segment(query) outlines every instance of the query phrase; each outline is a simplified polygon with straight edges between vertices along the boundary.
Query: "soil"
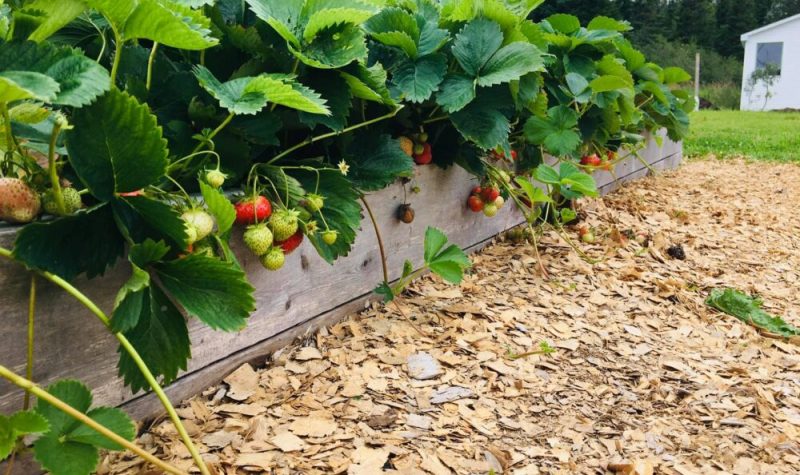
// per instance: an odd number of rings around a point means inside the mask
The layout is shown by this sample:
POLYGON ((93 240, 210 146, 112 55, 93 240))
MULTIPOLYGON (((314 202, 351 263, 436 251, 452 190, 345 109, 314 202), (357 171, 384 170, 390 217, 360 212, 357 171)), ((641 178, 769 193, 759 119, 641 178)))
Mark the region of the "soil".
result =
MULTIPOLYGON (((686 474, 732 473, 736 475, 797 473, 800 460, 800 350, 796 341, 769 338, 748 325, 703 305, 711 288, 730 286, 762 297, 767 310, 800 327, 800 166, 737 162, 694 161, 675 172, 640 180, 602 199, 580 204, 598 239, 594 245, 580 243, 575 229, 566 231, 577 247, 600 263, 589 265, 555 233, 548 233, 541 242, 542 262, 550 277, 542 278, 531 246, 500 241, 473 257, 474 267, 461 286, 452 287, 431 276, 418 280, 396 306, 378 304, 268 358, 263 369, 244 365, 220 384, 187 401, 179 411, 212 468, 221 474, 511 474, 567 473, 686 474), (686 260, 671 258, 666 250, 680 244, 686 260), (557 350, 551 355, 539 354, 543 342, 557 350), (624 236, 646 236, 647 248, 624 236)), ((152 452, 189 470, 190 458, 167 421, 157 421, 137 441, 152 452)), ((131 455, 107 455, 99 473, 146 473, 147 469, 131 455)))

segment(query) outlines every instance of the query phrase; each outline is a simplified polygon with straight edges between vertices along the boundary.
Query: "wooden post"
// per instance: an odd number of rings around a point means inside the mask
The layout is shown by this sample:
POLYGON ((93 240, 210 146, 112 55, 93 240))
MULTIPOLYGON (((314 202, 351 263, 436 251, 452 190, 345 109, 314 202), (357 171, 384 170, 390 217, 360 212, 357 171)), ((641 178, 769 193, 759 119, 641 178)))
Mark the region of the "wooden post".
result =
POLYGON ((695 59, 695 65, 694 84, 696 105, 695 111, 700 109, 700 53, 697 51, 695 59))

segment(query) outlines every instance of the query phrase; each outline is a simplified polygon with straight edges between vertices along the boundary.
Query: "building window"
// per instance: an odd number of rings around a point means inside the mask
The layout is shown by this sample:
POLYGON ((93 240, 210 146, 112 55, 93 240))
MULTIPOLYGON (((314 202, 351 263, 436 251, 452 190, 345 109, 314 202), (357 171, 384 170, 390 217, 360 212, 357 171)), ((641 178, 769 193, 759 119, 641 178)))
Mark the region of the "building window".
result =
POLYGON ((757 43, 756 68, 760 69, 766 68, 768 65, 772 65, 776 66, 779 74, 781 69, 782 63, 783 43, 779 42, 772 43, 757 43))

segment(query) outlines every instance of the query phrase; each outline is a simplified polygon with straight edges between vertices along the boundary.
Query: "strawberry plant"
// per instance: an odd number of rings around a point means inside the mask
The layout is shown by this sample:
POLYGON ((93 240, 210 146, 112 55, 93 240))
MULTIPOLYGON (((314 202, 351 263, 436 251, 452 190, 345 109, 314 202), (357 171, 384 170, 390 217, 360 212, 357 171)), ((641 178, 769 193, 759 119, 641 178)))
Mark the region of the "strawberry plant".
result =
MULTIPOLYGON (((526 215, 535 246, 534 223, 549 223, 557 228, 575 218, 571 201, 598 193, 590 171, 609 168, 641 147, 644 133, 665 129, 674 141, 686 136, 692 97, 677 87, 689 78, 685 72, 648 62, 625 37, 629 24, 600 16, 584 26, 572 15, 555 15, 537 23, 527 17, 543 0, 353 0, 321 1, 225 0, 31 0, 0 3, 0 220, 22 225, 12 249, 0 249, 0 255, 20 262, 83 302, 119 342, 118 373, 132 391, 155 391, 202 474, 209 472, 162 389, 186 369, 191 353, 186 316, 221 331, 242 331, 254 307, 253 289, 230 244, 235 225, 241 226, 246 246, 271 271, 285 266, 286 256, 307 241, 329 264, 350 253, 365 210, 376 224, 365 195, 413 176, 415 165, 459 166, 476 176, 482 186, 468 198, 469 209, 492 216, 509 201, 526 215), (120 288, 110 317, 69 282, 78 277, 97 278, 122 260, 132 269, 129 280, 120 288)), ((59 446, 77 433, 84 459, 76 459, 74 473, 89 471, 95 449, 113 445, 81 426, 23 415, 0 418, 0 456, 28 430, 59 446)), ((456 283, 470 262, 439 231, 426 231, 425 267, 456 283)), ((49 394, 9 373, 2 374, 61 410, 80 399, 75 417, 89 428, 93 423, 84 388, 49 394)), ((390 299, 421 272, 407 269, 394 287, 385 282, 378 291, 390 299)), ((112 429, 127 437, 117 416, 96 419, 98 431, 112 429)), ((409 223, 415 215, 406 201, 396 217, 409 223)), ((53 458, 40 460, 46 469, 69 465, 53 458)), ((376 226, 384 264, 384 281, 389 281, 380 231, 376 226)))

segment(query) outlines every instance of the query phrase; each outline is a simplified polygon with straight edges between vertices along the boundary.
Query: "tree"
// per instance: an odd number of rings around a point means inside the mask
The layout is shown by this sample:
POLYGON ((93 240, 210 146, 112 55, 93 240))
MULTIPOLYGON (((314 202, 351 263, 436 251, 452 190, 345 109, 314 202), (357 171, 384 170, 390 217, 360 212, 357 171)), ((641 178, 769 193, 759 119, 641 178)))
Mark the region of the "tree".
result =
POLYGON ((758 27, 759 23, 757 18, 756 5, 755 0, 718 0, 716 16, 717 28, 716 51, 725 56, 733 56, 741 58, 743 54, 743 50, 740 39, 741 35, 758 27))
POLYGON ((678 4, 677 19, 677 23, 675 29, 675 38, 688 42, 695 43, 701 46, 713 48, 717 32, 714 0, 683 0, 678 4))
POLYGON ((770 7, 765 16, 765 21, 768 23, 774 22, 793 15, 800 14, 800 0, 773 0, 770 7))
POLYGON ((615 0, 552 0, 546 2, 534 11, 534 15, 538 20, 557 13, 568 13, 577 16, 584 25, 596 16, 601 15, 612 17, 620 17, 615 0))

